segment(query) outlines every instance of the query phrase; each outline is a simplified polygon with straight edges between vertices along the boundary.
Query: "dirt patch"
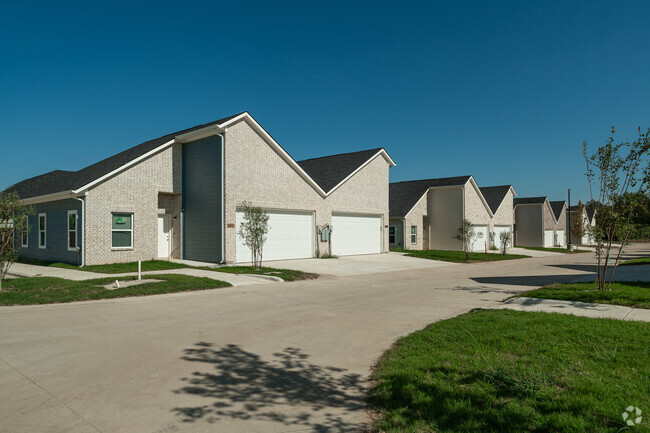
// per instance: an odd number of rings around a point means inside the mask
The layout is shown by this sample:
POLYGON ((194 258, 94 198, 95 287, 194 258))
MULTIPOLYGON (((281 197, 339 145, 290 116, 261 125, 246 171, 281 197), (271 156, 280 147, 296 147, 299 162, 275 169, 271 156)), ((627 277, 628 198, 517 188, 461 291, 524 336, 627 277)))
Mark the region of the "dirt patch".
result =
POLYGON ((110 290, 116 290, 122 288, 143 284, 150 283, 156 283, 161 282, 164 280, 148 279, 144 279, 140 280, 135 280, 119 281, 119 287, 113 282, 104 286, 105 289, 110 290))

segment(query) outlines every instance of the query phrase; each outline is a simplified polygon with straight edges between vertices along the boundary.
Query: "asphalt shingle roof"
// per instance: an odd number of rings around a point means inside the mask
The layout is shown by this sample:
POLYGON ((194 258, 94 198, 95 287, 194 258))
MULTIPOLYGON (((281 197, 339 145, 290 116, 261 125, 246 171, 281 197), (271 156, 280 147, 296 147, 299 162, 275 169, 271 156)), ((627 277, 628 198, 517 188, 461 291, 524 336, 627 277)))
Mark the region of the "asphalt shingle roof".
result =
POLYGON ((405 217, 407 214, 430 187, 451 186, 462 186, 470 179, 470 175, 465 176, 409 181, 390 183, 389 188, 389 217, 405 217))
POLYGON ((382 150, 382 148, 373 149, 334 155, 298 161, 298 165, 327 193, 372 157, 382 150))
POLYGON ((500 185, 502 186, 481 187, 479 188, 481 192, 489 206, 493 214, 495 214, 512 186, 510 185, 500 185))
MULTIPOLYGON (((592 220, 594 216, 595 210, 593 207, 589 207, 585 206, 584 209, 586 213, 588 218, 590 221, 592 220)), ((573 212, 577 211, 578 206, 576 205, 574 206, 572 206, 569 208, 570 212, 573 212)))
POLYGON ((560 217, 563 209, 566 204, 566 201, 551 201, 549 202, 553 211, 556 220, 559 220, 560 217))
POLYGON ((49 194, 77 189, 109 173, 127 163, 145 154, 170 140, 176 136, 182 134, 206 127, 223 123, 244 113, 239 113, 208 123, 199 125, 159 137, 145 142, 77 171, 67 171, 57 170, 22 181, 6 189, 7 193, 15 190, 22 199, 49 194))
POLYGON ((513 207, 515 207, 520 204, 543 204, 547 198, 548 197, 529 197, 527 198, 514 198, 513 203, 513 207))

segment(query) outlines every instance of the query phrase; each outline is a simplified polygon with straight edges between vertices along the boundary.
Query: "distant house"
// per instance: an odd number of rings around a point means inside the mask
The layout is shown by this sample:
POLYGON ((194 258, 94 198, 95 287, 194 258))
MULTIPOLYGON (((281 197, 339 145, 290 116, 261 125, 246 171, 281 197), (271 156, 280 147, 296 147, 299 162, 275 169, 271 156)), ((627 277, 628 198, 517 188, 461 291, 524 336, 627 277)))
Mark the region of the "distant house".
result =
POLYGON ((210 262, 248 262, 251 253, 237 234, 243 217, 240 206, 246 201, 268 211, 270 228, 264 248, 264 260, 314 257, 318 254, 331 253, 337 255, 382 253, 388 251, 388 170, 395 164, 384 149, 378 148, 301 161, 294 160, 248 112, 238 114, 163 136, 138 145, 78 171, 53 171, 18 183, 7 189, 18 193, 23 202, 34 205, 37 213, 28 219, 31 230, 28 236, 16 236, 22 247, 21 256, 30 258, 89 265, 140 260, 178 258, 210 262))
POLYGON ((558 221, 547 197, 530 197, 528 198, 515 198, 513 201, 515 225, 515 246, 544 247, 551 247, 555 246, 555 232, 558 221))
POLYGON ((516 193, 512 185, 504 185, 500 186, 481 187, 480 191, 491 209, 493 216, 490 221, 489 230, 490 245, 495 247, 501 249, 501 233, 505 232, 510 234, 510 242, 509 246, 513 245, 514 216, 512 211, 513 207, 513 201, 516 193))
MULTIPOLYGON (((584 206, 583 211, 583 235, 581 239, 575 239, 572 233, 572 242, 579 245, 590 245, 594 244, 594 239, 591 231, 595 225, 595 221, 596 213, 594 208, 590 207, 584 206)), ((577 213, 578 205, 570 207, 569 212, 569 230, 573 229, 574 225, 574 218, 576 211, 577 213)))
POLYGON ((454 238, 463 219, 468 219, 481 234, 472 247, 475 250, 483 250, 489 246, 489 228, 494 215, 473 177, 468 175, 455 177, 398 182, 390 184, 390 209, 389 240, 391 247, 418 250, 438 249, 443 250, 463 250, 462 242, 454 238))

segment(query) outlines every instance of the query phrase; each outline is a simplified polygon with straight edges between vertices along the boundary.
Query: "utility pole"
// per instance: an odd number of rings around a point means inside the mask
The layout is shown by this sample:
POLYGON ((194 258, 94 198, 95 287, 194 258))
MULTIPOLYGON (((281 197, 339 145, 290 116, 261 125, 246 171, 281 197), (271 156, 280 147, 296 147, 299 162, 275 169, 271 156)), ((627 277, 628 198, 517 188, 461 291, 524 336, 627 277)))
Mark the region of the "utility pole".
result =
POLYGON ((571 234, 570 213, 570 209, 571 205, 570 194, 571 190, 569 187, 568 192, 568 206, 566 214, 567 218, 567 222, 568 240, 567 248, 569 251, 573 250, 573 246, 571 242, 571 234))

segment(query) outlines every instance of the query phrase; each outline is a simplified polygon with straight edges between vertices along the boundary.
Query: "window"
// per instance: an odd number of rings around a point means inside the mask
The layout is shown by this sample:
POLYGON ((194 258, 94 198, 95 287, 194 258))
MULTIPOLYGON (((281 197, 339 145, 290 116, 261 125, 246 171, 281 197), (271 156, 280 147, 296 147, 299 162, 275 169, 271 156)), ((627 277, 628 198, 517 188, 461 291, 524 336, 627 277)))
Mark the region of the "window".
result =
POLYGON ((68 246, 68 251, 76 251, 78 246, 77 233, 77 222, 78 224, 77 211, 75 210, 73 211, 68 211, 67 216, 68 216, 67 220, 68 246))
POLYGON ((112 213, 112 248, 133 248, 133 214, 125 213, 112 213))
POLYGON ((38 245, 40 249, 45 249, 46 247, 46 214, 43 213, 38 215, 38 228, 39 234, 38 241, 38 245))
POLYGON ((27 218, 25 218, 25 220, 22 225, 21 228, 21 247, 26 248, 28 247, 28 236, 29 228, 27 218))
POLYGON ((417 226, 411 226, 411 244, 416 244, 417 242, 417 226))
POLYGON ((389 226, 389 243, 391 244, 395 244, 395 230, 396 230, 395 226, 389 226))

